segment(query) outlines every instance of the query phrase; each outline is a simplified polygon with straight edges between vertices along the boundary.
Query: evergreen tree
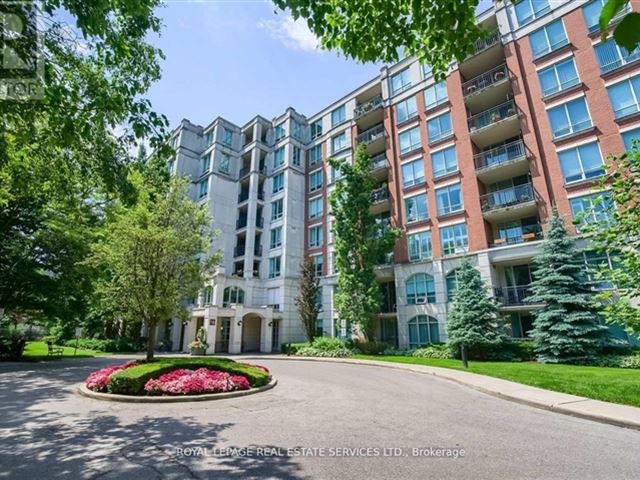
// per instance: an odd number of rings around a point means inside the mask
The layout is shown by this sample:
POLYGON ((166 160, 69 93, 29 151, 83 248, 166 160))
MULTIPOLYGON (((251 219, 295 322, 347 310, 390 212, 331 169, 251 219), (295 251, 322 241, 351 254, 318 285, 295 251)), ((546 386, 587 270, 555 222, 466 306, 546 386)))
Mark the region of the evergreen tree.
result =
POLYGON ((532 294, 527 298, 528 302, 545 304, 542 309, 535 311, 534 327, 531 336, 535 342, 535 349, 539 361, 548 362, 583 363, 598 353, 606 338, 606 327, 600 324, 597 316, 594 296, 587 282, 586 269, 580 255, 576 250, 573 239, 568 237, 562 220, 554 207, 547 234, 540 253, 535 259, 534 280, 531 285, 532 294))
POLYGON ((311 257, 307 256, 301 266, 301 271, 300 290, 299 295, 294 299, 301 318, 306 337, 309 342, 313 342, 316 334, 316 323, 319 313, 318 296, 320 292, 319 280, 315 271, 315 266, 311 257))
POLYGON ((338 273, 338 291, 336 295, 336 309, 340 320, 356 328, 366 341, 372 337, 375 316, 379 313, 382 300, 382 293, 375 275, 375 267, 385 255, 391 252, 400 231, 387 225, 381 225, 370 211, 373 191, 376 187, 376 182, 371 176, 371 158, 366 152, 366 145, 361 143, 356 152, 353 164, 348 163, 341 159, 329 159, 330 165, 341 172, 342 176, 330 197, 330 204, 333 217, 334 245, 335 260, 338 273))
POLYGON ((495 300, 488 295, 485 285, 478 270, 474 268, 469 259, 465 258, 458 270, 456 279, 457 285, 452 307, 449 313, 446 327, 448 337, 447 344, 453 353, 460 353, 465 367, 467 367, 467 357, 471 358, 480 356, 488 350, 501 345, 505 340, 504 328, 499 316, 499 307, 495 300))

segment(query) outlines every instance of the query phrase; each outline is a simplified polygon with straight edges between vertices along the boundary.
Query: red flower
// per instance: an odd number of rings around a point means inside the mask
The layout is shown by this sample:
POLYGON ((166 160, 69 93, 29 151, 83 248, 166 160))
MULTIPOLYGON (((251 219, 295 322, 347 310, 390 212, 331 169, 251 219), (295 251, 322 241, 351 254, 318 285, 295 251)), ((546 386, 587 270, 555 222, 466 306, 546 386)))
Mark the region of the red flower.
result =
POLYGON ((250 384, 246 377, 239 375, 231 375, 228 373, 204 368, 200 368, 196 370, 176 369, 157 378, 148 380, 144 388, 147 393, 151 395, 183 395, 226 392, 237 390, 245 390, 250 388, 250 384))
POLYGON ((138 364, 138 361, 130 361, 124 364, 106 367, 90 374, 85 381, 86 388, 96 391, 106 391, 112 375, 118 372, 134 366, 138 364))

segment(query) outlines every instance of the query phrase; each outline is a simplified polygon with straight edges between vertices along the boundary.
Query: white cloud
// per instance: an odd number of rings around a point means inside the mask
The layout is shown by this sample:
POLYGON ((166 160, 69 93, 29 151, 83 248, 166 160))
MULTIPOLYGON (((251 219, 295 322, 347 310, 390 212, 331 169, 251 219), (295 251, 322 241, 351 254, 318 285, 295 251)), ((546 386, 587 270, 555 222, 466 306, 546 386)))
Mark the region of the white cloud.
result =
POLYGON ((288 14, 284 14, 277 19, 271 20, 262 20, 258 22, 258 27, 264 29, 274 38, 280 41, 289 49, 311 52, 320 52, 319 41, 309 29, 306 23, 303 19, 294 20, 292 16, 288 14))

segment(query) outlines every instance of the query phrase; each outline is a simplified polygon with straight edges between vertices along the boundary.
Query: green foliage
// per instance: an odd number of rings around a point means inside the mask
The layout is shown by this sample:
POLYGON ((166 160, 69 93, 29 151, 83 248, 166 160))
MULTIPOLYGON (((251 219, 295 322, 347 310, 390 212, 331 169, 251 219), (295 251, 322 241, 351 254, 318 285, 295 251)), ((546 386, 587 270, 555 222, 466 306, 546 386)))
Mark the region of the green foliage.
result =
POLYGON ((347 347, 345 342, 339 338, 323 337, 318 337, 310 344, 302 344, 297 347, 294 354, 299 356, 316 357, 327 357, 342 358, 351 356, 352 354, 351 350, 347 347))
POLYGON ((426 358, 449 359, 454 358, 448 346, 444 344, 434 344, 426 347, 417 349, 412 352, 410 356, 417 357, 426 358))
POLYGON ((315 266, 312 257, 306 256, 301 266, 301 276, 298 296, 294 300, 301 318, 306 338, 309 342, 313 342, 316 334, 316 322, 318 318, 320 307, 318 300, 318 296, 321 290, 319 279, 316 275, 315 266))
POLYGON ((335 261, 338 272, 338 291, 335 297, 336 309, 339 320, 357 328, 365 340, 372 338, 373 321, 380 308, 382 300, 382 293, 375 276, 375 266, 383 257, 392 251, 395 241, 401 234, 400 230, 384 225, 380 225, 370 211, 372 193, 377 183, 371 176, 371 157, 366 154, 366 144, 360 144, 356 152, 353 164, 337 159, 328 159, 330 165, 342 173, 342 178, 337 182, 329 200, 333 216, 334 246, 335 261))
MULTIPOLYGON (((613 33, 613 37, 616 43, 625 48, 630 52, 634 50, 640 42, 640 15, 636 12, 629 12, 624 17, 616 27, 613 33)), ((602 32, 602 39, 605 40, 608 36, 607 29, 613 20, 628 4, 630 0, 608 0, 603 7, 599 19, 599 27, 602 32)))
POLYGON ((355 351, 363 354, 370 355, 381 355, 390 348, 387 343, 374 341, 361 341, 357 340, 353 342, 353 347, 355 351))
POLYGON ((0 359, 16 361, 21 359, 27 342, 28 337, 25 332, 24 332, 15 325, 11 324, 10 322, 2 321, 0 324, 0 359))
POLYGON ((640 369, 640 353, 634 353, 636 354, 622 355, 604 355, 596 359, 593 364, 594 365, 602 367, 627 368, 630 369, 640 369))
MULTIPOLYGON (((122 353, 136 352, 141 350, 144 347, 140 343, 130 339, 121 338, 119 339, 95 339, 83 338, 77 340, 77 348, 85 350, 90 350, 99 352, 122 353)), ((75 348, 76 346, 76 339, 64 341, 64 345, 68 347, 75 348)))
POLYGON ((610 252, 614 265, 614 269, 604 268, 600 271, 600 277, 614 285, 616 290, 602 292, 600 296, 603 306, 602 315, 610 323, 623 324, 628 332, 640 336, 640 309, 633 303, 640 295, 640 151, 638 143, 634 142, 631 150, 620 156, 608 156, 607 163, 608 174, 601 184, 601 189, 606 189, 611 198, 612 202, 598 204, 594 208, 606 210, 608 220, 581 227, 587 234, 595 247, 602 252, 610 252))
POLYGON ((207 342, 207 331, 205 326, 201 326, 196 333, 196 339, 193 341, 188 344, 190 350, 205 350, 210 346, 207 342))
POLYGON ((592 291, 586 281, 587 277, 584 263, 575 248, 574 240, 567 236, 563 221, 554 206, 553 215, 549 221, 549 227, 540 253, 535 259, 534 280, 531 285, 532 295, 527 298, 528 302, 543 304, 542 309, 534 310, 535 320, 531 336, 534 341, 538 360, 543 362, 588 363, 602 348, 607 338, 607 328, 599 323, 596 313, 597 309, 592 291))
POLYGON ((289 343, 285 343, 281 344, 281 353, 288 355, 295 355, 299 349, 310 346, 310 344, 306 342, 293 342, 289 343))
POLYGON ((209 273, 217 261, 218 255, 211 255, 202 260, 197 257, 207 254, 214 234, 209 214, 205 207, 194 203, 188 196, 186 182, 180 178, 173 179, 165 191, 158 191, 143 183, 140 173, 133 172, 131 180, 137 191, 137 202, 129 206, 119 202, 111 209, 100 240, 96 245, 93 259, 106 274, 100 289, 101 296, 115 312, 126 318, 133 316, 143 320, 149 331, 147 358, 152 360, 156 331, 155 326, 162 321, 168 321, 184 309, 182 303, 185 299, 192 298, 203 284, 203 276, 209 273))
POLYGON ((436 2, 405 0, 384 1, 374 0, 275 0, 275 4, 282 9, 290 9, 294 18, 304 18, 311 31, 319 38, 324 48, 338 50, 348 57, 363 62, 378 62, 395 63, 403 52, 405 56, 417 55, 422 62, 432 66, 435 74, 444 75, 451 61, 455 59, 461 61, 474 51, 476 41, 488 34, 477 25, 475 11, 479 0, 440 0, 436 2))
POLYGON ((463 345, 467 350, 470 358, 482 357, 485 351, 502 345, 505 341, 504 329, 496 301, 488 295, 486 287, 477 269, 473 267, 468 258, 465 258, 457 271, 457 286, 451 309, 449 312, 446 326, 448 338, 447 344, 452 354, 458 355, 463 345))
POLYGON ((269 382, 269 374, 261 369, 245 364, 237 363, 228 358, 199 358, 195 359, 185 358, 159 358, 154 361, 141 364, 116 373, 111 378, 108 388, 110 393, 130 395, 140 395, 144 393, 144 386, 149 379, 156 378, 175 369, 187 369, 210 368, 229 373, 242 375, 247 378, 252 387, 259 387, 265 385, 269 382))

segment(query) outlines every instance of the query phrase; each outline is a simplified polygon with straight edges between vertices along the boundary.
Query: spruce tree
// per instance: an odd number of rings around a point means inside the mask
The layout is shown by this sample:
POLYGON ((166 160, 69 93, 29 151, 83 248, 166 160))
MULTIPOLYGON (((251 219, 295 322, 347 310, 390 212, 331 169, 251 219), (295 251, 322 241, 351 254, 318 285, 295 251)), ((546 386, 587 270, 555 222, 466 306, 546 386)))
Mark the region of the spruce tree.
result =
POLYGON ((557 363, 584 363, 595 356, 601 348, 607 336, 606 327, 600 324, 596 312, 595 299, 587 281, 586 267, 572 239, 567 236, 563 220, 554 207, 548 230, 540 253, 535 259, 534 280, 531 285, 532 294, 527 298, 527 302, 544 304, 543 308, 534 312, 535 317, 533 330, 531 336, 535 343, 535 350, 539 361, 557 363))
POLYGON ((458 270, 456 278, 457 286, 452 307, 449 313, 446 327, 448 337, 447 344, 454 355, 460 353, 465 367, 467 367, 467 355, 471 358, 480 356, 488 350, 500 346, 506 339, 503 326, 499 316, 499 307, 495 300, 488 295, 487 290, 478 270, 474 268, 468 258, 465 258, 458 270))

